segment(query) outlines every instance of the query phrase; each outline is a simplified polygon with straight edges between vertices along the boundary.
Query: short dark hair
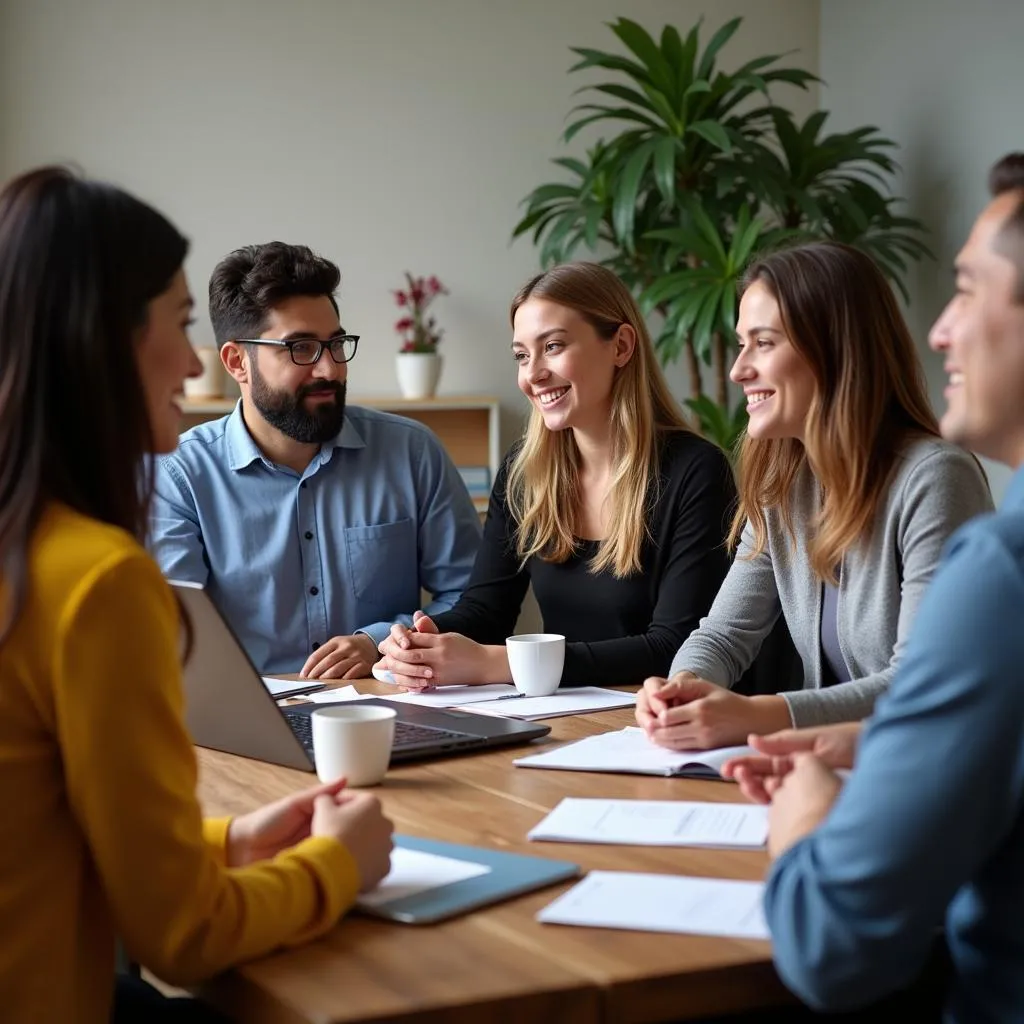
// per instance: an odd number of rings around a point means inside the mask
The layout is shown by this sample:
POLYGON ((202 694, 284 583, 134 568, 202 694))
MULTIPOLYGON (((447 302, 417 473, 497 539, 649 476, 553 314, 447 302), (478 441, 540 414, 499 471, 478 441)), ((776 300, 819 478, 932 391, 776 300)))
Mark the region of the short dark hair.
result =
POLYGON ((340 271, 335 264, 313 252, 309 247, 274 241, 268 243, 242 247, 229 254, 214 269, 209 286, 209 312, 218 346, 233 339, 257 337, 265 331, 271 309, 284 299, 295 296, 326 296, 338 312, 334 294, 340 284, 340 271))
POLYGON ((15 620, 25 597, 27 546, 45 505, 56 500, 89 517, 144 537, 152 482, 152 430, 136 361, 136 336, 147 320, 149 303, 167 290, 186 257, 188 242, 162 214, 117 187, 83 179, 66 168, 49 165, 10 180, 0 193, 0 574, 11 598, 0 626, 0 639, 15 620))
POLYGON ((1017 151, 1005 155, 991 169, 989 175, 989 189, 994 198, 1009 192, 1018 192, 1017 206, 1006 218, 996 238, 994 248, 1014 264, 1017 272, 1017 281, 1014 293, 1014 301, 1024 304, 1024 152, 1017 151))

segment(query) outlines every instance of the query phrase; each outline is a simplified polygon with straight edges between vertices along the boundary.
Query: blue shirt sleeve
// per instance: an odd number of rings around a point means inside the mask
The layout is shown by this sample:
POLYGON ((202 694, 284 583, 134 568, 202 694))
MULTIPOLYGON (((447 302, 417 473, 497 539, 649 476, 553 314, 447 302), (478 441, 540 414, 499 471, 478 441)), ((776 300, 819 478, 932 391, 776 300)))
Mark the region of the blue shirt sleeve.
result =
MULTIPOLYGON (((419 584, 433 599, 422 609, 428 616, 444 612, 453 607, 468 582, 480 543, 481 531, 480 519, 463 480, 442 445, 431 435, 424 433, 417 469, 417 491, 420 496, 417 527, 419 584)), ((412 614, 402 614, 387 622, 378 622, 358 627, 378 644, 388 636, 392 623, 396 621, 408 626, 412 624, 412 614)))
POLYGON ((209 573, 201 527, 193 496, 184 476, 174 463, 174 455, 157 458, 155 473, 155 490, 150 509, 148 547, 166 578, 207 585, 209 573))
POLYGON ((905 659, 888 694, 881 699, 861 741, 856 766, 825 823, 775 862, 766 885, 765 911, 772 933, 776 966, 785 983, 811 1007, 836 1010, 862 1005, 909 984, 919 974, 952 899, 974 879, 1012 826, 1021 806, 1024 688, 1019 685, 1024 646, 1020 617, 1024 602, 1024 579, 1013 553, 990 520, 967 526, 956 538, 923 601, 909 640, 905 659))

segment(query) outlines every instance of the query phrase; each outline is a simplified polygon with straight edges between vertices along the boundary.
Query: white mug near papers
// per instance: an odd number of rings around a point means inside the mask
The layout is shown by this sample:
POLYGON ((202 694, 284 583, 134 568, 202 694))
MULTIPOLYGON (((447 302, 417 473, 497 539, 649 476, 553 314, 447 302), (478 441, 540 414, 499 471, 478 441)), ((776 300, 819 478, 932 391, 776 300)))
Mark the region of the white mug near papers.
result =
POLYGON ((348 703, 316 709, 311 716, 311 724, 316 772, 321 782, 328 783, 343 777, 348 780, 348 784, 355 787, 376 785, 386 776, 395 734, 396 709, 374 705, 348 703))
POLYGON ((559 687, 564 665, 566 639, 564 635, 547 633, 530 633, 508 637, 505 645, 509 667, 516 689, 526 697, 542 697, 552 695, 559 687))

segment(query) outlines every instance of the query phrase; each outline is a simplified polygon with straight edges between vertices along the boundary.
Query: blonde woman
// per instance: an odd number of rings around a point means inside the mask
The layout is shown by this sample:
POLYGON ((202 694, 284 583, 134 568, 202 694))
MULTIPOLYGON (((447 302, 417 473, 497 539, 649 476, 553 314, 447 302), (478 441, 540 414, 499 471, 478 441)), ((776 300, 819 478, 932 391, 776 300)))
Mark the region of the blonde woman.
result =
POLYGON ((518 368, 518 385, 533 406, 525 437, 508 453, 493 488, 483 542, 467 589, 453 609, 431 619, 418 615, 414 631, 397 625, 381 646, 381 667, 391 671, 399 685, 409 689, 459 683, 506 682, 512 680, 503 642, 513 631, 527 587, 532 583, 546 630, 567 636, 563 683, 639 684, 646 676, 665 672, 676 649, 706 612, 729 566, 724 539, 735 496, 731 469, 722 451, 689 430, 660 372, 644 321, 628 289, 609 269, 583 262, 558 266, 530 281, 511 302, 512 354, 518 368))
POLYGON ((987 483, 975 458, 941 439, 926 393, 922 368, 892 292, 876 265, 864 253, 836 243, 814 243, 774 253, 757 262, 747 274, 737 326, 740 348, 731 377, 747 394, 749 421, 740 462, 740 501, 729 538, 739 553, 706 619, 681 647, 672 664, 671 679, 648 679, 638 700, 637 719, 656 743, 677 749, 720 747, 785 728, 857 720, 867 716, 894 673, 922 596, 936 568, 946 539, 965 521, 993 507, 987 483), (777 681, 780 694, 745 697, 729 691, 752 661, 781 613, 802 662, 803 678, 777 681))

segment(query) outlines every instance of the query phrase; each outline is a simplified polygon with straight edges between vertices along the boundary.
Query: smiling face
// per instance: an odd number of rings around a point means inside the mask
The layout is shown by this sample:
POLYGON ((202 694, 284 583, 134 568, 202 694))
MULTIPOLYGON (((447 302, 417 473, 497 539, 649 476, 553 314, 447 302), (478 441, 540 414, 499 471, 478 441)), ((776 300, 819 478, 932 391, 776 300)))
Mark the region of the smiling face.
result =
POLYGON ((1016 468, 1024 463, 1024 304, 1015 300, 1019 274, 1013 262, 999 252, 999 233, 1007 217, 1013 214, 1021 200, 1021 192, 1008 192, 994 199, 978 219, 956 261, 956 292, 933 327, 928 340, 932 348, 944 355, 948 384, 945 391, 947 406, 940 425, 944 437, 1016 468))
POLYGON ((731 380, 742 387, 747 398, 748 436, 760 440, 794 438, 802 441, 807 418, 816 390, 816 382, 810 366, 786 334, 777 300, 763 282, 756 281, 746 289, 741 300, 737 328, 740 350, 730 373, 731 380))
POLYGON ((547 429, 555 431, 569 429, 596 431, 605 429, 610 419, 613 383, 617 369, 626 365, 634 351, 637 336, 629 324, 620 325, 611 339, 601 338, 591 323, 575 310, 546 299, 529 298, 520 305, 514 316, 512 350, 518 366, 518 385, 541 415, 547 429))
POLYGON ((149 302, 146 321, 137 338, 136 357, 138 372, 146 404, 155 454, 169 453, 177 447, 181 424, 181 402, 186 378, 199 376, 202 372, 202 365, 192 348, 187 333, 193 306, 184 272, 179 269, 167 290, 149 302))

